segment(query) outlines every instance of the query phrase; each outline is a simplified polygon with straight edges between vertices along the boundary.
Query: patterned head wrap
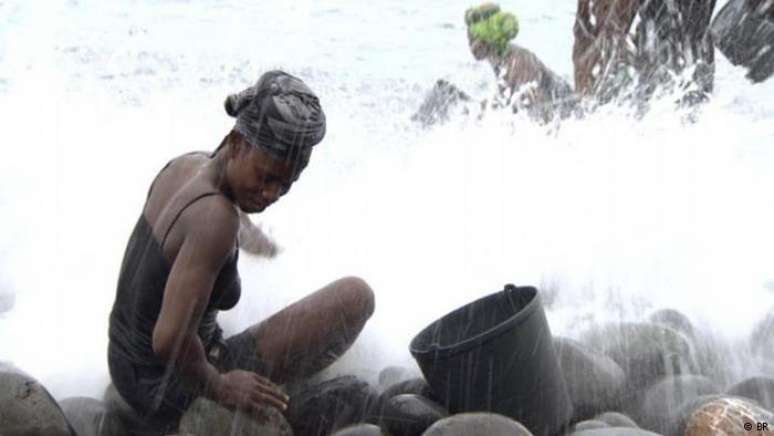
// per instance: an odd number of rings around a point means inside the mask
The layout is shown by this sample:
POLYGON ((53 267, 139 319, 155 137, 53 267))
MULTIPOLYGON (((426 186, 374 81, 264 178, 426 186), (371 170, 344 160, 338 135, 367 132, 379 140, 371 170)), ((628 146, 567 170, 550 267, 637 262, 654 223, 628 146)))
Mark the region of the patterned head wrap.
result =
POLYGON ((499 5, 491 3, 486 3, 480 6, 468 9, 465 15, 465 19, 469 34, 473 38, 484 42, 494 47, 498 54, 503 55, 508 47, 509 42, 517 36, 519 31, 519 24, 516 16, 510 13, 500 11, 499 5))
POLYGON ((263 74, 256 84, 237 94, 229 95, 224 104, 226 112, 236 119, 235 129, 252 145, 260 147, 276 157, 283 159, 300 154, 306 154, 323 139, 326 131, 326 119, 318 98, 302 80, 285 72, 276 70, 263 74))

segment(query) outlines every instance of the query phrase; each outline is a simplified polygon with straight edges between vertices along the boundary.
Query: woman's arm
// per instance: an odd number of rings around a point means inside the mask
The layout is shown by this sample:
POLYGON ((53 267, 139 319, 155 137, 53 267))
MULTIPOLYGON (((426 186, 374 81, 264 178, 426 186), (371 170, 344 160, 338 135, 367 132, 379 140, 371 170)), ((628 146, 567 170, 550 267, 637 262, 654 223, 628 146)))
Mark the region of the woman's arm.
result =
POLYGON ((227 200, 219 197, 212 197, 201 200, 187 209, 179 222, 185 235, 183 243, 176 257, 166 284, 161 310, 153 332, 153 350, 161 359, 174 365, 184 383, 196 392, 226 405, 247 409, 269 403, 284 410, 287 399, 271 382, 252 373, 241 371, 219 374, 216 368, 207 361, 203 344, 197 334, 199 324, 209 301, 214 283, 219 272, 234 246, 234 242, 239 228, 239 217, 227 200))

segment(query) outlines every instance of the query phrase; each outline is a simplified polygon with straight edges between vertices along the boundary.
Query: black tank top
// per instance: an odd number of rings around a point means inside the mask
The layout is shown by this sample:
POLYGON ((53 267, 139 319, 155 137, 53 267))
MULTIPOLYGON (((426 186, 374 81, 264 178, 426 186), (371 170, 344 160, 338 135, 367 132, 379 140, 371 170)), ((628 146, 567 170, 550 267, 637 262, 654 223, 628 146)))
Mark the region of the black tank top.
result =
MULTIPOLYGON (((115 301, 110 315, 109 330, 109 360, 118 359, 147 370, 158 370, 160 374, 164 372, 166 364, 155 355, 152 346, 153 330, 160 312, 165 286, 171 270, 171 266, 163 253, 163 245, 169 232, 183 211, 192 204, 202 198, 213 195, 223 195, 218 192, 207 192, 196 197, 187 203, 177 214, 168 228, 161 243, 154 238, 152 228, 143 214, 139 219, 128 241, 120 272, 115 301)), ((238 251, 236 247, 217 276, 209 302, 198 329, 198 334, 208 352, 213 344, 222 339, 222 332, 216 321, 218 311, 232 309, 237 303, 241 294, 241 282, 237 269, 238 251)))

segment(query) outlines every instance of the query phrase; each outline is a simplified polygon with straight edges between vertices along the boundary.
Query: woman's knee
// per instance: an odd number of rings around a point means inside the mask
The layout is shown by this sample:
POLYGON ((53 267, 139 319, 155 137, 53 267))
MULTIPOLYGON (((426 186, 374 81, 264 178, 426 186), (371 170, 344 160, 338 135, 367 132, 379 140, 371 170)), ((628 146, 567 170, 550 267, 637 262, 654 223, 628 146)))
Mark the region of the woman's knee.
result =
POLYGON ((375 309, 375 295, 372 289, 365 280, 359 277, 349 276, 338 280, 337 284, 343 304, 355 318, 364 319, 368 319, 373 313, 375 309))

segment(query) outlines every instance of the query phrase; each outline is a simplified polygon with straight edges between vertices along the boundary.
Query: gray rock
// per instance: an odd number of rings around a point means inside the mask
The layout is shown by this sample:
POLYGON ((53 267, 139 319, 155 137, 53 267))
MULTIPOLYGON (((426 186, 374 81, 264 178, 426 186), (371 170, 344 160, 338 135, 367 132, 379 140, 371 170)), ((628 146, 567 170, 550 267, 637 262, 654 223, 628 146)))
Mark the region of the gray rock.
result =
POLYGON ((439 79, 431 90, 426 95, 423 102, 418 110, 411 118, 412 120, 420 123, 426 127, 445 122, 449 120, 452 112, 459 104, 470 101, 470 97, 459 89, 454 85, 443 79, 439 79))
POLYGON ((639 428, 638 424, 630 417, 622 413, 609 411, 598 415, 594 417, 594 420, 597 420, 605 422, 611 427, 624 427, 639 428))
POLYGON ((532 434, 526 427, 510 418, 498 414, 486 413, 463 413, 448 417, 438 421, 429 428, 422 436, 532 436, 532 434))
POLYGON ((386 389, 382 394, 383 399, 386 400, 394 396, 405 394, 413 394, 422 396, 438 403, 438 397, 433 393, 431 388, 424 378, 416 377, 418 378, 413 378, 394 384, 386 389))
POLYGON ((685 434, 686 425, 693 414, 695 412, 703 406, 708 403, 728 397, 720 394, 715 394, 711 395, 703 395, 687 401, 682 404, 677 411, 673 414, 671 428, 673 429, 674 433, 681 436, 685 434))
POLYGON ((102 401, 93 398, 81 397, 71 397, 63 400, 59 403, 63 412, 78 436, 129 436, 129 432, 125 427, 115 411, 109 410, 102 401))
POLYGON ((656 433, 637 428, 623 427, 609 427, 607 428, 593 429, 585 430, 573 433, 569 436, 662 436, 656 433))
POLYGON ((163 434, 162 430, 153 426, 153 424, 142 419, 122 397, 117 391, 112 382, 106 389, 103 395, 103 402, 107 411, 113 416, 117 417, 122 427, 126 429, 130 434, 140 436, 158 436, 163 434))
POLYGON ((606 354, 622 367, 627 377, 628 396, 636 396, 644 389, 667 375, 676 375, 694 372, 695 362, 690 341, 686 336, 666 326, 650 323, 614 323, 599 327, 592 328, 583 335, 580 341, 606 354))
POLYGON ((342 429, 335 432, 332 436, 383 436, 384 434, 380 427, 372 424, 356 424, 342 429))
POLYGON ((378 402, 380 397, 374 388, 367 383, 353 376, 343 376, 315 384, 303 387, 299 392, 290 394, 290 400, 288 409, 285 414, 295 434, 300 435, 327 435, 336 430, 352 424, 370 421, 371 416, 377 414, 378 402))
POLYGON ((412 394, 403 394, 392 397, 386 402, 379 421, 381 426, 387 430, 393 436, 416 436, 420 435, 429 427, 437 421, 448 416, 448 412, 441 406, 423 397, 412 394))
POLYGON ((54 436, 75 436, 74 431, 67 421, 59 406, 44 387, 34 379, 27 375, 4 366, 0 374, 0 435, 7 436, 37 435, 54 436))
POLYGON ((593 429, 604 428, 610 427, 610 425, 603 421, 595 420, 585 420, 578 423, 574 425, 574 430, 575 432, 593 429))
POLYGON ((711 26, 716 45, 732 64, 741 65, 748 68, 747 77, 754 82, 760 82, 769 78, 774 72, 774 50, 772 50, 772 41, 774 41, 774 12, 771 8, 759 7, 753 7, 754 3, 764 3, 766 2, 743 0, 729 0, 716 16, 711 26))
POLYGON ((227 435, 234 436, 293 436, 293 432, 281 412, 274 407, 267 407, 262 410, 260 416, 249 415, 241 411, 234 412, 210 400, 200 397, 193 402, 180 420, 179 435, 196 436, 227 435))
POLYGON ((720 393, 720 389, 713 381, 703 376, 693 375, 680 375, 672 377, 668 377, 649 388, 645 394, 637 420, 645 428, 664 434, 671 434, 678 424, 678 417, 677 412, 684 403, 701 396, 720 393))
POLYGON ((592 350, 580 343, 569 338, 555 337, 554 343, 559 363, 574 409, 573 421, 579 420, 591 417, 600 412, 616 408, 620 405, 620 397, 626 381, 625 373, 617 363, 608 357, 592 350))
POLYGON ((768 361, 774 360, 774 331, 774 310, 771 310, 767 316, 756 324, 751 335, 751 345, 754 353, 768 361))
POLYGON ((378 376, 378 382, 380 387, 384 389, 398 383, 414 378, 413 373, 407 368, 400 366, 388 366, 381 370, 378 376))
POLYGON ((765 408, 770 410, 774 410, 774 378, 761 376, 749 378, 738 383, 730 387, 725 393, 729 395, 748 398, 756 401, 765 408))
POLYGON ((648 316, 648 320, 651 322, 664 325, 684 334, 690 338, 694 338, 694 328, 692 323, 688 317, 681 312, 674 309, 661 309, 654 312, 648 316))

